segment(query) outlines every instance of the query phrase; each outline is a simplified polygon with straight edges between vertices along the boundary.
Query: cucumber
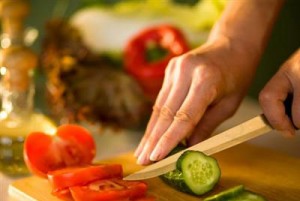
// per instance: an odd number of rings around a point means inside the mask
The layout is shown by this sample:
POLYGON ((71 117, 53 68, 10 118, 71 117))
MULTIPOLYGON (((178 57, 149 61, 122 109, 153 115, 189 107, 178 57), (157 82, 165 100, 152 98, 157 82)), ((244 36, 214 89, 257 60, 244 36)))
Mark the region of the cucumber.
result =
POLYGON ((264 197, 253 192, 246 190, 245 191, 241 193, 241 194, 236 197, 233 198, 227 201, 267 201, 264 197))
POLYGON ((187 193, 193 194, 190 189, 186 184, 184 180, 182 172, 177 169, 175 169, 175 170, 162 175, 162 176, 159 177, 166 183, 172 187, 180 191, 187 193))
POLYGON ((185 144, 181 143, 180 143, 173 149, 172 149, 168 155, 169 156, 170 156, 179 152, 187 148, 187 146, 185 144))
POLYGON ((221 172, 217 162, 213 157, 208 156, 203 153, 199 151, 194 151, 190 150, 183 153, 179 158, 176 165, 178 170, 182 171, 184 181, 191 191, 192 192, 197 195, 201 195, 213 189, 213 188, 218 181, 221 175, 221 172))
POLYGON ((217 194, 204 199, 204 201, 227 201, 232 198, 235 197, 241 193, 245 190, 243 185, 239 185, 234 187, 233 187, 227 190, 221 192, 217 194))
POLYGON ((238 185, 240 186, 237 186, 221 192, 217 194, 204 199, 204 201, 266 201, 266 199, 262 196, 248 190, 245 190, 244 186, 242 185, 238 185))
POLYGON ((221 173, 220 169, 217 162, 213 157, 207 156, 203 153, 198 151, 193 151, 189 150, 184 152, 179 158, 176 165, 177 169, 161 176, 160 178, 165 182, 171 186, 183 192, 184 192, 196 195, 201 195, 213 189, 213 188, 219 180, 221 173))

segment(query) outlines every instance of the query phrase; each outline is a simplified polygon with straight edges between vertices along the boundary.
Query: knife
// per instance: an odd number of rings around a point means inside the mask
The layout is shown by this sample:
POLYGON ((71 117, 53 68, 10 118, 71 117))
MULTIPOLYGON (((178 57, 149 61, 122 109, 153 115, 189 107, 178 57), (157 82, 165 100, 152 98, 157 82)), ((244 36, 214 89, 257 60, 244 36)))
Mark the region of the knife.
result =
MULTIPOLYGON (((128 176, 124 177, 124 180, 142 180, 147 179, 158 176, 173 170, 176 168, 176 162, 180 155, 184 152, 188 150, 195 150, 203 152, 207 155, 211 155, 244 142, 273 130, 273 129, 266 119, 263 113, 234 127, 212 137, 195 145, 188 148, 151 165, 147 166, 143 169, 128 176)), ((291 111, 292 97, 290 94, 285 101, 286 114, 291 118, 291 111)))

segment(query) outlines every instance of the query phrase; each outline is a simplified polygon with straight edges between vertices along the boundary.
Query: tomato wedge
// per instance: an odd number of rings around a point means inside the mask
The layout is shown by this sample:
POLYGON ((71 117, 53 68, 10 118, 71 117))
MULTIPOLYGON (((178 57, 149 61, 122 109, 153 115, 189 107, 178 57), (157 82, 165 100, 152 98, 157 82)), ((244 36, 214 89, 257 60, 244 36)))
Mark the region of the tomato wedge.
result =
POLYGON ((71 124, 59 126, 55 135, 49 135, 42 132, 34 132, 29 134, 26 139, 24 145, 24 159, 27 166, 32 173, 39 176, 47 178, 47 172, 56 170, 61 168, 75 166, 79 166, 83 165, 90 164, 95 156, 96 152, 96 146, 93 138, 89 132, 84 128, 80 126, 71 124))
POLYGON ((83 185, 87 184, 96 180, 104 179, 117 178, 122 178, 123 174, 122 165, 118 164, 101 164, 97 165, 92 165, 81 167, 69 167, 53 171, 48 172, 48 179, 52 187, 53 191, 58 191, 72 186, 83 185))
POLYGON ((127 201, 132 200, 143 197, 146 195, 147 188, 147 184, 141 181, 127 181, 119 179, 111 179, 107 180, 99 180, 88 184, 84 186, 78 186, 70 187, 70 189, 72 196, 75 201, 127 201))

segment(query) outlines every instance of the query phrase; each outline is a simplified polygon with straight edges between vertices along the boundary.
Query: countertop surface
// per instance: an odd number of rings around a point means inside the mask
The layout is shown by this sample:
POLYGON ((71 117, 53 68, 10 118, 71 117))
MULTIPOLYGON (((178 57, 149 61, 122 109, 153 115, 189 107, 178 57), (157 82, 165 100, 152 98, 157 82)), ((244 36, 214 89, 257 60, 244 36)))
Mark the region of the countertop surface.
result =
MULTIPOLYGON (((100 160, 112 157, 130 151, 134 150, 142 136, 142 133, 138 132, 128 131, 115 131, 107 130, 101 134, 94 133, 97 144, 97 155, 96 160, 100 160)), ((285 138, 275 131, 272 131, 268 133, 250 141, 250 143, 256 145, 273 149, 288 155, 300 158, 300 133, 297 133, 296 137, 292 138, 285 138)), ((261 113, 261 110, 257 102, 251 99, 246 98, 237 112, 234 116, 222 124, 216 131, 217 134, 222 131, 232 127, 257 115, 261 113)), ((8 192, 8 185, 17 178, 10 178, 4 175, 0 174, 0 201, 13 201, 13 199, 9 197, 8 192)))

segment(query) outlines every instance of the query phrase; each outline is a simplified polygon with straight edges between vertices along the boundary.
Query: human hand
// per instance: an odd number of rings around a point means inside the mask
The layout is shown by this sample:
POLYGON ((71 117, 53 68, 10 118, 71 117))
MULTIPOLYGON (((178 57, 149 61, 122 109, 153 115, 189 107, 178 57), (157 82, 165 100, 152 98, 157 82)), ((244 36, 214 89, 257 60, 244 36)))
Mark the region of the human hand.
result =
POLYGON ((282 133, 285 137, 290 137, 295 135, 295 129, 292 123, 298 128, 300 128, 300 64, 300 49, 298 49, 281 67, 278 71, 265 86, 260 93, 259 97, 259 101, 263 111, 266 117, 270 123, 274 128, 282 133), (288 117, 285 112, 284 102, 290 92, 293 94, 292 113, 292 122, 288 117))
POLYGON ((144 165, 163 158, 181 141, 187 138, 190 145, 194 144, 208 137, 221 122, 233 115, 247 91, 255 72, 255 67, 258 61, 259 56, 256 52, 242 45, 242 42, 237 42, 225 37, 218 37, 218 38, 205 44, 198 48, 171 60, 166 69, 164 82, 153 108, 153 111, 144 136, 137 149, 135 155, 138 159, 138 163, 144 165))

